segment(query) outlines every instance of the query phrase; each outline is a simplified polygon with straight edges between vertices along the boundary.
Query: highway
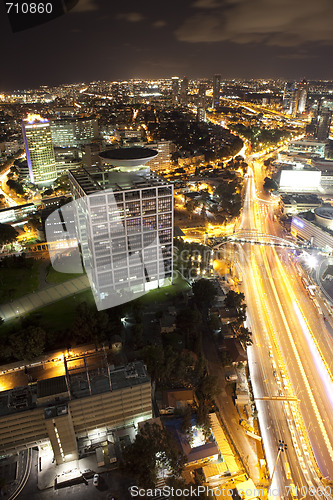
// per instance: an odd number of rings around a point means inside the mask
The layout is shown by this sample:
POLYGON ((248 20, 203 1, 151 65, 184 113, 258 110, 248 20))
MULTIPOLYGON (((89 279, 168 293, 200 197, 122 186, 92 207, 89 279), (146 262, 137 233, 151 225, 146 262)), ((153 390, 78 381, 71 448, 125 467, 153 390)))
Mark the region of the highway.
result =
MULTIPOLYGON (((254 345, 249 348, 249 367, 269 469, 272 474, 278 451, 278 440, 283 440, 287 445, 287 450, 281 453, 274 476, 270 498, 291 498, 290 489, 293 484, 298 488, 297 498, 324 498, 319 489, 322 477, 333 479, 333 427, 331 418, 333 405, 333 383, 329 373, 333 350, 327 334, 321 335, 326 327, 312 300, 306 294, 297 271, 291 250, 258 245, 234 244, 235 258, 242 270, 244 291, 248 308, 248 323, 253 334, 254 345), (286 399, 277 401, 276 397, 286 399), (329 361, 323 362, 322 357, 329 361)), ((254 230, 282 236, 280 226, 273 221, 271 204, 257 199, 256 187, 260 198, 263 198, 260 187, 263 179, 262 161, 248 158, 249 168, 242 214, 238 230, 254 230)))

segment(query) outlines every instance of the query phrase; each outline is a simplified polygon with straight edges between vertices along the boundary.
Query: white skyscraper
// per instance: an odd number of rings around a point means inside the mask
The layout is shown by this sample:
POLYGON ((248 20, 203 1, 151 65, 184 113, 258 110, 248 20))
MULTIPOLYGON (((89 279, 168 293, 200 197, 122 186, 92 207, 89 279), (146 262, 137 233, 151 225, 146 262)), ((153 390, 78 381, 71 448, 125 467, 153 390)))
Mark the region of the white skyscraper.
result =
POLYGON ((84 267, 88 275, 98 309, 105 309, 133 299, 152 289, 169 284, 172 280, 173 254, 173 186, 146 167, 145 163, 157 155, 157 152, 147 148, 135 147, 109 150, 100 154, 102 159, 109 164, 103 167, 70 171, 69 178, 73 197, 76 201, 78 209, 78 235, 84 267))

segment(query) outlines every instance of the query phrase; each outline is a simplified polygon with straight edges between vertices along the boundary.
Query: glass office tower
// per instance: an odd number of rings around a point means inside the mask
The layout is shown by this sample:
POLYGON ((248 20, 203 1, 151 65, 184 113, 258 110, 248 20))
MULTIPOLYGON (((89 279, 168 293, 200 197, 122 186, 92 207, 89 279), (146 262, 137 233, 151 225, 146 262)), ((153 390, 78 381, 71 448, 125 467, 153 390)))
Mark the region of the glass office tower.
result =
POLYGON ((23 120, 22 125, 22 130, 26 153, 29 171, 30 181, 34 184, 43 186, 51 184, 57 177, 56 163, 49 121, 40 117, 40 115, 28 115, 27 119, 23 120))

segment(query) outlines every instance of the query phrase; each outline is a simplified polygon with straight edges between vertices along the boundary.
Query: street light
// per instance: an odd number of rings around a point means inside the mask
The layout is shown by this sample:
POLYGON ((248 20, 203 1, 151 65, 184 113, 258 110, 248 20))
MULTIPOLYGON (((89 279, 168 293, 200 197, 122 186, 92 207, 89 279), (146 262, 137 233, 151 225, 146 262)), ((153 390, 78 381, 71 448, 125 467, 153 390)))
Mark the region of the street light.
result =
POLYGON ((276 460, 274 466, 271 478, 268 489, 268 491, 270 490, 273 480, 274 475, 279 457, 280 457, 280 454, 287 450, 287 445, 283 440, 279 440, 278 445, 278 452, 276 460))

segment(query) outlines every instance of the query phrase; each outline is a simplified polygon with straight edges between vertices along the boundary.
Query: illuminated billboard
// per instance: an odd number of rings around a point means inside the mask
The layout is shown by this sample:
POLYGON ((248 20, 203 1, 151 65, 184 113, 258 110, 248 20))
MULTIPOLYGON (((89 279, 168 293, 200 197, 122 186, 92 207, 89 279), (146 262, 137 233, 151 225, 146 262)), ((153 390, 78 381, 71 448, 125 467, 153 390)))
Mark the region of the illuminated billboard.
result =
POLYGON ((281 172, 280 183, 279 187, 281 191, 289 191, 293 192, 304 191, 315 191, 319 189, 321 178, 321 172, 312 170, 282 170, 281 172))

